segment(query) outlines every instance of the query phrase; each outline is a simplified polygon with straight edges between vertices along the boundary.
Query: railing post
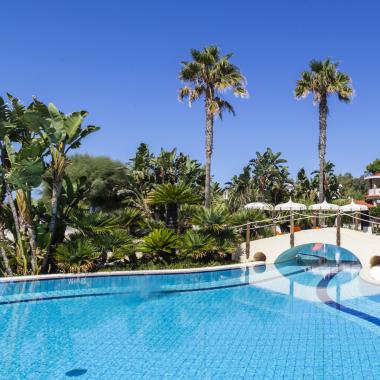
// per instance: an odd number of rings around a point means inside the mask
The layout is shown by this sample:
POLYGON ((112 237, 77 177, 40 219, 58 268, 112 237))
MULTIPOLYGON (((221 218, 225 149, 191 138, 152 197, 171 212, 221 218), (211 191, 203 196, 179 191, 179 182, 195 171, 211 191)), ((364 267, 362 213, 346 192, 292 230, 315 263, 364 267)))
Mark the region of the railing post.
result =
POLYGON ((294 217, 293 210, 291 210, 290 213, 290 245, 292 249, 294 246, 294 217))
POLYGON ((341 216, 340 209, 337 214, 337 221, 336 240, 336 244, 339 248, 341 244, 341 216))
POLYGON ((250 228, 251 224, 249 223, 247 223, 246 228, 246 247, 245 251, 246 255, 246 258, 249 259, 250 253, 250 228))

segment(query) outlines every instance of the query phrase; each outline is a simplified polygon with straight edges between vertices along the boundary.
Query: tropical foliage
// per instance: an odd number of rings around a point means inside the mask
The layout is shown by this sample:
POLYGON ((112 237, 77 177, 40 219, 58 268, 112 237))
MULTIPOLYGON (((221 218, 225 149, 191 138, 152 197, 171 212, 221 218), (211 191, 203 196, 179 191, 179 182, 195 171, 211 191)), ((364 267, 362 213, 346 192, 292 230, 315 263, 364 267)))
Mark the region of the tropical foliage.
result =
POLYGON ((121 187, 126 183, 126 175, 123 162, 113 160, 108 157, 102 156, 94 157, 87 154, 75 154, 70 159, 70 164, 67 168, 67 176, 73 181, 77 181, 81 179, 85 179, 85 185, 89 190, 86 196, 85 202, 90 208, 98 210, 109 211, 119 208, 122 197, 114 190, 121 187))
POLYGON ((66 272, 77 273, 86 272, 90 271, 93 267, 100 254, 97 250, 97 247, 87 240, 83 239, 77 239, 69 242, 65 244, 60 244, 56 247, 55 254, 55 258, 57 261, 57 265, 59 269, 66 272))
MULTIPOLYGON (((325 197, 324 200, 326 199, 330 201, 334 199, 340 198, 339 189, 339 185, 338 180, 334 172, 335 165, 331 161, 325 162, 323 172, 324 172, 323 187, 323 192, 325 197)), ((316 170, 311 173, 314 177, 311 182, 311 186, 314 188, 319 188, 320 178, 319 180, 320 174, 320 170, 316 170)))
POLYGON ((367 165, 366 169, 369 174, 371 174, 380 173, 380 159, 375 159, 374 161, 367 165))
POLYGON ((194 194, 190 186, 184 183, 179 184, 166 183, 158 185, 155 185, 153 190, 148 194, 147 199, 147 204, 154 205, 165 205, 165 218, 166 226, 174 230, 178 229, 178 211, 179 205, 184 204, 195 204, 199 202, 199 197, 194 194))
POLYGON ((234 176, 231 182, 226 183, 227 195, 227 202, 231 211, 236 211, 241 208, 246 204, 254 200, 277 204, 284 200, 288 194, 287 185, 291 181, 285 159, 281 158, 281 152, 274 153, 269 147, 262 153, 256 151, 256 157, 250 160, 248 165, 243 168, 243 172, 238 176, 234 176))
POLYGON ((141 252, 142 252, 150 259, 159 260, 166 262, 170 262, 175 256, 175 251, 178 247, 179 242, 178 237, 174 232, 166 228, 154 229, 149 235, 144 237, 140 247, 141 252))
POLYGON ((192 258, 197 260, 206 258, 209 255, 216 250, 216 241, 211 237, 206 234, 201 233, 196 231, 188 230, 184 235, 180 243, 180 249, 181 255, 192 258))
MULTIPOLYGON (((244 209, 248 202, 261 202, 275 204, 286 201, 291 196, 297 201, 309 204, 325 199, 342 204, 348 197, 361 198, 367 193, 364 177, 356 178, 349 174, 336 175, 334 164, 326 159, 326 133, 329 95, 336 93, 341 101, 349 101, 353 93, 349 75, 339 72, 337 64, 330 61, 312 61, 297 83, 295 93, 298 98, 313 93, 320 114, 319 169, 309 174, 302 167, 294 178, 290 175, 286 158, 269 148, 255 154, 238 175, 234 175, 224 186, 211 179, 211 160, 213 149, 214 119, 227 111, 234 114, 233 107, 223 95, 227 90, 240 97, 247 97, 246 82, 239 68, 231 63, 232 54, 222 55, 217 47, 211 46, 201 50, 191 50, 191 60, 182 62, 179 78, 185 84, 179 93, 180 100, 188 99, 190 105, 202 98, 205 106, 206 126, 206 156, 205 165, 176 150, 161 150, 157 155, 143 142, 129 161, 125 163, 101 156, 97 157, 75 153, 88 136, 97 131, 98 127, 86 124, 87 112, 82 110, 66 114, 52 104, 45 104, 35 97, 27 107, 18 99, 9 94, 0 100, 0 273, 5 276, 60 272, 72 272, 77 273, 102 270, 192 266, 230 262, 238 244, 246 240, 244 224, 253 220, 251 240, 273 235, 273 228, 263 221, 273 218, 271 213, 244 209)), ((379 159, 367 165, 367 173, 380 172, 379 159)), ((369 212, 374 217, 380 214, 376 207, 369 212)))
POLYGON ((66 169, 69 163, 68 153, 79 147, 84 138, 98 129, 94 126, 83 126, 84 120, 87 115, 87 111, 82 111, 65 114, 57 109, 52 103, 45 105, 36 98, 26 107, 16 98, 8 94, 8 104, 0 97, 0 118, 1 182, 1 191, 3 200, 7 199, 7 205, 12 219, 6 218, 7 211, 1 210, 1 217, 4 228, 10 231, 13 238, 8 240, 4 246, 12 248, 9 260, 3 260, 6 273, 38 274, 41 270, 47 272, 51 266, 51 253, 55 245, 59 243, 58 227, 59 223, 59 216, 63 206, 60 202, 65 184, 69 186, 69 181, 65 181, 66 169), (47 183, 50 189, 50 197, 45 204, 37 204, 32 196, 33 190, 38 188, 43 182, 47 183))
POLYGON ((377 218, 380 218, 380 206, 378 206, 371 208, 369 211, 369 215, 377 218))

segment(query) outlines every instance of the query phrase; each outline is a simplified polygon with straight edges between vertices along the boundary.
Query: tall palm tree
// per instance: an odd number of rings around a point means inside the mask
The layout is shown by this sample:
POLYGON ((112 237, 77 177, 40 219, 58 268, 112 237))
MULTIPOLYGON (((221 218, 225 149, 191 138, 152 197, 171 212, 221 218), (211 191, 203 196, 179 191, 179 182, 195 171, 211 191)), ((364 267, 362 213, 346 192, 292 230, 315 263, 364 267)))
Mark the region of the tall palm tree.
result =
POLYGON ((345 73, 339 72, 338 67, 339 63, 334 63, 329 58, 323 61, 313 60, 309 63, 310 71, 305 71, 301 73, 301 78, 296 82, 295 94, 296 98, 305 98, 311 91, 314 96, 314 103, 319 105, 319 201, 323 202, 325 197, 324 186, 324 175, 327 134, 328 96, 332 94, 337 94, 340 101, 349 102, 353 95, 353 90, 350 76, 345 73))
POLYGON ((234 110, 231 104, 220 96, 221 93, 231 89, 236 96, 244 97, 248 95, 246 88, 246 82, 238 67, 229 62, 232 55, 231 53, 221 57, 219 48, 215 46, 209 46, 200 51, 193 49, 191 51, 192 61, 183 61, 181 70, 179 74, 179 79, 184 82, 190 84, 181 88, 179 92, 179 99, 189 98, 189 105, 203 96, 204 100, 206 117, 206 144, 205 148, 206 154, 205 179, 205 205, 208 209, 211 204, 211 158, 213 150, 213 132, 214 118, 217 114, 222 119, 222 113, 226 110, 234 115, 234 110))

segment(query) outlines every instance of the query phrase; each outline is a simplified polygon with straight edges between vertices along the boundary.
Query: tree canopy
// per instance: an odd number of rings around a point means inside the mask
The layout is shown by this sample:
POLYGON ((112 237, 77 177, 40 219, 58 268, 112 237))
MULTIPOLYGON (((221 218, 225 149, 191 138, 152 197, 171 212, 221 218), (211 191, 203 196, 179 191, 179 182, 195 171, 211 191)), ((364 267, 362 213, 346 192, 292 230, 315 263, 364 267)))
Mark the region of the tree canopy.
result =
POLYGON ((375 159, 375 160, 366 166, 366 168, 367 172, 371 174, 380 173, 380 159, 375 159))
POLYGON ((118 194, 117 190, 125 184, 128 179, 124 170, 124 164, 105 156, 91 156, 87 154, 78 154, 70 157, 70 164, 67 169, 67 174, 70 178, 74 182, 84 177, 89 190, 86 198, 92 208, 97 208, 105 210, 110 210, 120 207, 121 202, 121 198, 118 194))

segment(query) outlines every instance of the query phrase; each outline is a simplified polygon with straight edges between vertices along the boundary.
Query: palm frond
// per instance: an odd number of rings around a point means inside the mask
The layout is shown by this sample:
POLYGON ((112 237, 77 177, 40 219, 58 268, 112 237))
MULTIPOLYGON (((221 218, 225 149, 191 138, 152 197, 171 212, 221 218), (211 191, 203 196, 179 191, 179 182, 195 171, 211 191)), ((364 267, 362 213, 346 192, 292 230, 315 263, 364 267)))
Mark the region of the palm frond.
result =
POLYGON ((203 96, 208 97, 208 105, 210 113, 221 115, 224 110, 232 112, 233 108, 229 103, 222 103, 222 99, 220 93, 230 90, 238 97, 248 97, 248 92, 246 89, 246 79, 241 73, 238 67, 234 65, 229 61, 233 54, 227 54, 221 57, 219 47, 211 45, 201 50, 191 49, 192 61, 183 61, 181 70, 179 76, 180 81, 191 84, 182 88, 179 93, 179 98, 181 101, 185 98, 189 98, 189 105, 203 96))
POLYGON ((314 103, 319 103, 321 97, 336 93, 339 99, 345 102, 349 102, 354 93, 349 75, 338 70, 339 63, 330 61, 332 59, 327 59, 323 61, 312 60, 309 65, 310 71, 305 71, 301 73, 301 78, 296 82, 295 93, 296 98, 301 98, 306 97, 309 93, 313 93, 314 97, 314 103))
POLYGON ((199 197, 193 193, 193 191, 190 186, 184 183, 178 184, 166 183, 164 184, 156 185, 152 191, 148 195, 146 200, 147 204, 168 204, 173 203, 180 204, 184 203, 189 204, 193 204, 199 202, 199 197))

